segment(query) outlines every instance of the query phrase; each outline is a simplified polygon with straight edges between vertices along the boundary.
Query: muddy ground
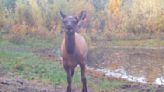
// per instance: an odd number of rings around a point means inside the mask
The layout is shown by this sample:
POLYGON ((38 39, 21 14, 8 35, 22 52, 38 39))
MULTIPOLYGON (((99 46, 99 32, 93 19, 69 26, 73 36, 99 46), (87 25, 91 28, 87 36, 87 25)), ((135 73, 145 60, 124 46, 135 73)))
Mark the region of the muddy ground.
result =
MULTIPOLYGON (((0 92, 65 92, 65 88, 64 88, 60 86, 55 86, 39 81, 30 81, 22 79, 12 77, 4 76, 5 77, 0 77, 0 92)), ((156 86, 150 87, 146 85, 136 84, 131 84, 133 85, 126 84, 128 85, 123 85, 123 86, 117 89, 110 91, 110 90, 105 92, 163 92, 164 92, 164 87, 162 86, 156 86), (153 91, 152 90, 153 88, 153 91)), ((81 90, 79 89, 73 89, 73 91, 71 92, 81 92, 81 90)), ((88 92, 92 92, 91 90, 88 92)))

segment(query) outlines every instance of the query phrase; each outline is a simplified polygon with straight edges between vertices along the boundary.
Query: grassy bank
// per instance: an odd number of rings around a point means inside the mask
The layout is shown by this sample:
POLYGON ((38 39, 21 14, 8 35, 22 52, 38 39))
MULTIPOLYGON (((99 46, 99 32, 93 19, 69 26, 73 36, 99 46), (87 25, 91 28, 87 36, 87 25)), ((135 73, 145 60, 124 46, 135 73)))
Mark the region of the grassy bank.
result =
MULTIPOLYGON (((0 49, 1 47, 0 54, 0 66, 1 72, 0 74, 7 75, 8 73, 12 73, 15 75, 24 79, 31 80, 40 80, 52 85, 59 86, 65 88, 67 83, 66 82, 66 75, 61 64, 60 63, 53 60, 37 56, 33 53, 31 51, 29 47, 30 46, 18 45, 14 44, 4 40, 1 40, 0 43, 0 49)), ((125 84, 125 82, 121 82, 116 80, 98 79, 92 77, 92 76, 89 75, 87 76, 89 89, 93 92, 107 92, 110 90, 115 90, 119 88, 123 85, 125 84)), ((79 69, 77 67, 75 75, 73 79, 73 87, 77 89, 80 88, 81 88, 80 75, 79 69)))

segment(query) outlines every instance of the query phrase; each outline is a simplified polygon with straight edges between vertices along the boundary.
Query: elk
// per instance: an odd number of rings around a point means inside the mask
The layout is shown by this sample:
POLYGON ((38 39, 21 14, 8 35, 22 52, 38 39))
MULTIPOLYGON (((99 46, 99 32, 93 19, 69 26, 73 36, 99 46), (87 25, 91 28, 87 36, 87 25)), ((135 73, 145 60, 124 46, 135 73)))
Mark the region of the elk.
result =
POLYGON ((80 21, 84 20, 86 16, 86 12, 84 11, 80 11, 82 12, 78 15, 80 16, 67 16, 61 11, 60 10, 60 14, 62 18, 63 30, 64 34, 64 38, 61 45, 61 54, 63 61, 63 66, 65 71, 67 75, 67 81, 68 85, 67 86, 67 91, 65 92, 71 92, 71 88, 72 78, 74 74, 75 67, 78 65, 80 66, 81 72, 81 80, 83 85, 82 92, 87 92, 87 82, 85 74, 85 68, 86 70, 85 63, 85 62, 87 55, 88 50, 87 45, 85 41, 84 37, 77 32, 78 30, 78 26, 80 23, 80 21))

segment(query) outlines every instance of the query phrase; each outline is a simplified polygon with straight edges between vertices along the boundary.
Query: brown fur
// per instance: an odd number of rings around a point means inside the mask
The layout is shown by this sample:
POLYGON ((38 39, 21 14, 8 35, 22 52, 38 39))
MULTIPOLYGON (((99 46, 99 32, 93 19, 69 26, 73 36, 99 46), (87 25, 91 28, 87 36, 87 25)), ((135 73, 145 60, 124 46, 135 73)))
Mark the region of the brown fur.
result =
POLYGON ((62 42, 61 49, 61 54, 62 52, 61 56, 63 57, 63 64, 66 64, 75 68, 77 65, 78 64, 84 64, 84 61, 86 58, 88 50, 86 43, 83 37, 84 36, 79 35, 81 34, 75 33, 75 49, 74 53, 70 55, 71 54, 67 53, 67 51, 65 47, 66 45, 67 40, 68 42, 67 38, 67 34, 65 34, 65 37, 62 42))
POLYGON ((71 92, 71 90, 72 78, 74 74, 74 70, 77 65, 79 64, 81 69, 81 80, 83 85, 82 92, 87 92, 87 82, 85 74, 85 63, 84 61, 86 60, 88 49, 84 38, 80 34, 76 33, 78 31, 78 27, 79 21, 84 20, 85 16, 86 18, 86 13, 85 11, 81 11, 80 15, 78 17, 72 16, 67 16, 61 11, 60 10, 60 14, 62 18, 63 26, 63 30, 65 33, 63 41, 61 45, 61 55, 63 59, 63 66, 67 74, 67 84, 68 82, 67 88, 67 92, 71 92))
MULTIPOLYGON (((66 67, 68 66, 69 67, 74 71, 74 68, 79 64, 81 68, 81 77, 83 82, 83 79, 86 80, 85 77, 85 62, 84 62, 86 59, 88 50, 87 45, 84 38, 79 34, 75 32, 74 36, 75 44, 74 52, 73 54, 69 54, 66 49, 67 42, 69 42, 68 38, 67 40, 68 35, 65 33, 64 39, 63 39, 61 47, 61 55, 63 59, 63 66, 66 67)), ((83 91, 81 92, 87 92, 87 89, 85 84, 83 84, 83 91)), ((66 72, 69 72, 67 68, 65 68, 66 72)), ((67 92, 72 92, 68 90, 68 89, 67 87, 67 92)))

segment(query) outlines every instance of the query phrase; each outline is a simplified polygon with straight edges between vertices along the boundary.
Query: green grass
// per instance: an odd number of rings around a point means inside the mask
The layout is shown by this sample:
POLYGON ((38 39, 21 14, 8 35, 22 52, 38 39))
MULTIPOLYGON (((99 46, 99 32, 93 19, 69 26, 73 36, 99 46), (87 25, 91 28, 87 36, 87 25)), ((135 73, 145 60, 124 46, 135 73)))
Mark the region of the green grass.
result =
MULTIPOLYGON (((39 57, 34 54, 29 50, 29 51, 21 51, 13 50, 13 51, 6 49, 9 48, 13 47, 18 48, 23 48, 23 46, 14 44, 4 40, 4 41, 1 40, 0 44, 0 48, 5 47, 7 47, 5 50, 0 50, 0 69, 1 69, 7 73, 12 73, 24 79, 31 80, 40 80, 45 81, 53 85, 57 85, 62 86, 65 88, 67 84, 66 79, 66 74, 61 64, 58 62, 39 57), (10 46, 8 47, 6 46, 10 46)), ((109 81, 104 79, 100 80, 101 79, 95 79, 92 77, 88 75, 87 78, 89 86, 94 92, 99 92, 104 91, 109 92, 106 90, 112 90, 118 88, 122 85, 124 84, 124 82, 116 81, 109 81), (94 81, 97 80, 99 81, 94 81)), ((80 69, 78 68, 76 68, 75 74, 73 78, 73 86, 76 88, 81 88, 80 73, 80 69)), ((24 48, 30 48, 25 46, 24 48)), ((36 44, 35 42, 34 44, 36 44)))
POLYGON ((114 46, 128 46, 141 47, 153 47, 164 46, 164 41, 163 40, 155 39, 149 39, 147 40, 124 40, 112 41, 111 45, 112 44, 114 46))
POLYGON ((119 40, 105 41, 104 40, 95 42, 96 43, 92 43, 90 47, 110 47, 108 48, 116 46, 123 47, 139 47, 152 48, 150 47, 154 48, 164 46, 164 40, 154 39, 150 39, 146 40, 119 40))
MULTIPOLYGON (((6 70, 9 72, 15 73, 16 74, 23 78, 30 80, 43 80, 51 83, 57 85, 65 85, 66 83, 66 76, 64 71, 62 67, 59 63, 54 61, 55 62, 46 59, 35 56, 32 53, 28 52, 15 52, 5 51, 1 51, 0 54, 0 65, 4 67, 2 68, 6 70)), ((78 73, 76 73, 74 78, 74 82, 79 83, 78 73)))
MULTIPOLYGON (((25 79, 32 80, 41 80, 49 82, 47 83, 51 83, 54 85, 59 85, 66 86, 66 75, 61 65, 57 62, 53 62, 43 58, 38 58, 40 57, 35 56, 31 53, 27 52, 23 53, 17 52, 4 51, 0 52, 0 65, 3 66, 3 69, 8 72, 11 72, 25 79)), ((94 80, 91 76, 88 76, 88 81, 89 85, 93 90, 96 89, 95 91, 96 92, 96 90, 100 90, 97 92, 104 90, 115 89, 123 85, 123 82, 116 81, 98 80, 100 81, 96 82, 96 86, 94 80)), ((76 88, 80 87, 81 84, 80 79, 80 73, 78 68, 75 73, 75 75, 73 79, 73 84, 75 88, 76 88)))
POLYGON ((117 90, 122 86, 126 84, 128 84, 128 82, 115 80, 109 80, 102 78, 98 79, 100 78, 96 79, 89 76, 88 79, 89 80, 88 83, 90 88, 94 89, 93 92, 110 92, 108 91, 112 92, 116 92, 114 91, 117 90))

